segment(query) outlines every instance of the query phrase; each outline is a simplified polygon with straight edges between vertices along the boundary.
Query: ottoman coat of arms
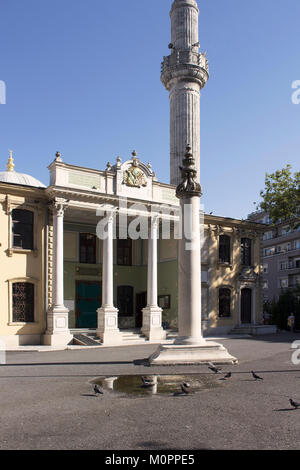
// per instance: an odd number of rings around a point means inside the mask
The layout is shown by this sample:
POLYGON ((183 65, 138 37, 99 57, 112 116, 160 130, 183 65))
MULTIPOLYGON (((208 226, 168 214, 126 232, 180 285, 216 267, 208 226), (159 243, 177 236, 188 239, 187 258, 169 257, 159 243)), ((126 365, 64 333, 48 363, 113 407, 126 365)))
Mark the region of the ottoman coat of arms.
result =
POLYGON ((139 162, 137 158, 133 158, 132 164, 130 168, 124 171, 123 182, 125 184, 128 186, 135 187, 143 187, 147 186, 147 181, 144 173, 139 167, 139 162))

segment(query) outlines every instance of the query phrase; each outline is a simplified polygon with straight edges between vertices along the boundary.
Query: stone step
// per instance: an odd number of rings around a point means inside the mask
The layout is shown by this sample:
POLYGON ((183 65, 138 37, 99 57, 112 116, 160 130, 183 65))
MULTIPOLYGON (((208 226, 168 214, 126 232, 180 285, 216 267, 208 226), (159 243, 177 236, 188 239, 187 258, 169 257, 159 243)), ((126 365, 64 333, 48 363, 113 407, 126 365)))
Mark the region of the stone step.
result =
POLYGON ((145 337, 141 334, 140 330, 122 330, 120 331, 122 338, 123 345, 124 344, 143 344, 147 341, 145 337))
MULTIPOLYGON (((73 336, 73 343, 78 345, 89 346, 99 346, 102 344, 101 343, 100 339, 97 339, 97 340, 91 337, 91 335, 81 334, 83 333, 78 333, 73 336)), ((95 337, 96 339, 96 334, 95 337)))
MULTIPOLYGON (((101 345, 101 341, 96 335, 96 329, 74 329, 70 331, 74 336, 74 344, 85 346, 97 346, 101 345)), ((123 345, 136 345, 147 344, 148 340, 141 332, 139 328, 122 330, 121 328, 120 332, 123 345)), ((178 335, 178 332, 175 330, 167 330, 167 337, 165 341, 168 343, 172 342, 178 335)))
POLYGON ((233 328, 235 329, 231 330, 229 334, 233 335, 236 334, 240 335, 241 334, 251 334, 251 328, 233 328))
POLYGON ((234 335, 240 335, 244 334, 256 336, 258 335, 269 334, 276 334, 277 330, 277 329, 276 325, 249 325, 247 326, 238 326, 232 329, 229 333, 229 334, 234 335))

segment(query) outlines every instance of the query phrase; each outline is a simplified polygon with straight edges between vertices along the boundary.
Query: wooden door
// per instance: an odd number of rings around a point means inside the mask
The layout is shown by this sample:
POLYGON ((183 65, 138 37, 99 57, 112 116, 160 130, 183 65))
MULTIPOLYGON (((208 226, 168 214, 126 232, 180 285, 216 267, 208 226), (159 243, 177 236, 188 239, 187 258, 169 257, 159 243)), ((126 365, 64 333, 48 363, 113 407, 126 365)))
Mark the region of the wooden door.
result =
POLYGON ((252 290, 248 288, 244 288, 241 292, 241 323, 244 324, 250 324, 252 320, 252 290))

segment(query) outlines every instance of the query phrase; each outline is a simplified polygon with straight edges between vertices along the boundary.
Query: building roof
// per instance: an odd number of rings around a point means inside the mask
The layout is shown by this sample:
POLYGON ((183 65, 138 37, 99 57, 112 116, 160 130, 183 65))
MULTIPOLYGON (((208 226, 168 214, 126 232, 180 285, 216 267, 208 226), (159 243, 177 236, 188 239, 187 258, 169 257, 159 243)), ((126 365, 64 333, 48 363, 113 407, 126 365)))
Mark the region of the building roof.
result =
POLYGON ((35 178, 33 176, 17 172, 14 169, 15 165, 14 164, 12 154, 11 150, 7 165, 7 170, 0 173, 0 182, 20 185, 41 188, 47 187, 41 182, 35 178))

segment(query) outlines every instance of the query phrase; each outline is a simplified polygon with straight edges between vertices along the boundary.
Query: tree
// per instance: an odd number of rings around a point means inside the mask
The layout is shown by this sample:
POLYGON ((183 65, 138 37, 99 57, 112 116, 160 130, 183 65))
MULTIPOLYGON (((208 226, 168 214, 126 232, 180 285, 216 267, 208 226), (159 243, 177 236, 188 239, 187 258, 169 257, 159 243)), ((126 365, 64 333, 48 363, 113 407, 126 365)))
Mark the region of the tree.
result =
POLYGON ((272 174, 266 174, 265 181, 265 189, 260 194, 263 200, 260 206, 269 216, 271 218, 274 225, 279 222, 286 222, 293 228, 297 228, 300 224, 300 171, 292 174, 291 165, 288 164, 285 168, 279 170, 272 174))
POLYGON ((281 330, 287 329, 287 320, 288 316, 294 313, 295 317, 295 327, 298 331, 300 328, 300 287, 293 289, 288 289, 282 290, 278 300, 268 301, 264 303, 264 311, 268 312, 271 316, 271 324, 276 324, 281 330))

